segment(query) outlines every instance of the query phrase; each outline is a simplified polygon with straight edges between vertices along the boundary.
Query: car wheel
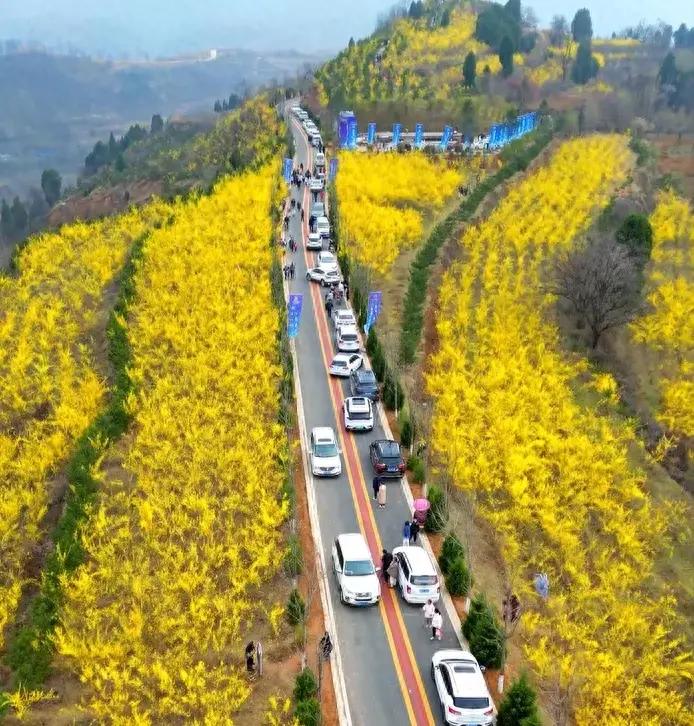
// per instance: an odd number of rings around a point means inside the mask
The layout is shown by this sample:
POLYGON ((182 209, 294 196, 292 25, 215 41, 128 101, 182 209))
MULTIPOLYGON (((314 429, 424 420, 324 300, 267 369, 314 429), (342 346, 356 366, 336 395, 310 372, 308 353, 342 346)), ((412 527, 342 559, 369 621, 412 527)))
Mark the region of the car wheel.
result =
POLYGON ((339 588, 339 595, 340 603, 344 605, 346 604, 343 594, 343 592, 341 588, 339 588))

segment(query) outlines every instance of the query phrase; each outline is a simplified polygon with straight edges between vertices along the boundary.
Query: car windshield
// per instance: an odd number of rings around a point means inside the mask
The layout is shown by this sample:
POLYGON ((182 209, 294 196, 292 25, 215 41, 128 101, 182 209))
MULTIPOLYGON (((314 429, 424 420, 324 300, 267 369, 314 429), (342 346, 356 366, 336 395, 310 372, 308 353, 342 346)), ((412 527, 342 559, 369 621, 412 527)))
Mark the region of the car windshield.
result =
POLYGON ((341 360, 334 360, 332 364, 333 366, 338 367, 346 367, 348 363, 344 360, 340 359, 341 360))
POLYGON ((390 441, 392 442, 385 442, 381 443, 380 448, 381 454, 385 457, 400 457, 400 452, 399 443, 390 441))
POLYGON ((453 700, 455 706, 462 709, 484 709, 489 708, 490 702, 488 697, 454 697, 453 700))
POLYGON ((346 333, 341 335, 342 340, 352 342, 357 340, 357 335, 353 333, 346 333))
POLYGON ((316 443, 314 446, 314 455, 320 458, 324 458, 337 456, 338 453, 336 444, 333 442, 328 443, 316 443))
POLYGON ((361 576, 374 574, 374 567, 371 561, 367 560, 362 560, 358 561, 351 561, 345 562, 344 571, 344 576, 361 576))
POLYGON ((411 578, 412 584, 420 586, 428 586, 437 584, 437 577, 434 575, 416 575, 411 578))
POLYGON ((370 417, 370 411, 358 411, 350 410, 349 417, 354 420, 368 420, 370 417))

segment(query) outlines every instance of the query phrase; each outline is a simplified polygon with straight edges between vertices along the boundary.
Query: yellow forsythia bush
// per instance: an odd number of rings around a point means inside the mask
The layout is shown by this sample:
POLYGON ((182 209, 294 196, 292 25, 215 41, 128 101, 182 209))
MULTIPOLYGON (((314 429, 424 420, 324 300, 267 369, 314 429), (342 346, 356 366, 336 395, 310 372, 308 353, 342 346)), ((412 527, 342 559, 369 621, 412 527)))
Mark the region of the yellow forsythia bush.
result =
POLYGON ((402 250, 418 242, 422 235, 422 214, 424 210, 441 208, 465 177, 461 169, 449 169, 444 162, 427 158, 422 152, 368 154, 344 151, 340 156, 340 171, 337 177, 341 235, 351 257, 383 274, 387 273, 402 250))
POLYGON ((287 511, 281 496, 286 440, 278 420, 278 390, 281 374, 276 343, 280 316, 272 303, 269 276, 271 223, 269 211, 278 169, 274 162, 258 171, 222 180, 210 196, 176 206, 176 221, 149 236, 135 278, 136 295, 126 324, 133 358, 130 374, 137 388, 129 404, 134 418, 129 436, 107 455, 100 499, 81 535, 88 561, 65 584, 65 602, 55 640, 57 649, 87 687, 84 705, 98 722, 118 724, 182 723, 227 724, 251 691, 244 672, 238 667, 251 623, 262 611, 257 588, 277 571, 281 558, 281 526, 287 511))
POLYGON ((163 204, 155 203, 146 208, 134 210, 113 219, 92 223, 76 223, 62 228, 58 233, 46 233, 31 239, 18 256, 16 277, 0 276, 0 649, 2 652, 4 628, 14 616, 23 583, 21 574, 29 553, 40 537, 40 524, 47 511, 51 478, 68 456, 75 441, 89 425, 101 407, 106 388, 94 362, 94 343, 105 332, 107 307, 104 294, 123 265, 131 243, 168 213, 163 204))
MULTIPOLYGON (((569 245, 588 225, 594 212, 606 205, 614 189, 625 179, 631 162, 624 137, 594 136, 564 142, 545 166, 514 187, 485 222, 464 232, 463 259, 445 274, 440 293, 439 349, 432 359, 427 384, 435 400, 431 442, 459 487, 469 494, 497 536, 515 589, 525 605, 520 631, 527 659, 542 684, 567 701, 565 707, 576 724, 593 724, 600 713, 612 724, 691 724, 684 693, 691 684, 691 661, 674 634, 676 617, 673 600, 649 591, 653 559, 668 522, 666 512, 653 504, 644 488, 644 475, 628 458, 634 435, 628 424, 619 424, 578 402, 573 391, 585 361, 569 362, 561 353, 558 332, 546 308, 550 298, 542 293, 541 279, 556 251, 569 245), (531 581, 538 572, 548 573, 551 594, 545 604, 535 592, 531 581)), ((596 387, 609 392, 611 382, 597 379, 596 387)))
POLYGON ((651 312, 632 324, 631 328, 635 339, 658 351, 659 364, 666 370, 658 372, 662 399, 656 415, 664 425, 689 437, 694 436, 694 215, 688 202, 669 190, 659 195, 657 205, 650 219, 654 234, 652 257, 648 268, 647 287, 651 312))

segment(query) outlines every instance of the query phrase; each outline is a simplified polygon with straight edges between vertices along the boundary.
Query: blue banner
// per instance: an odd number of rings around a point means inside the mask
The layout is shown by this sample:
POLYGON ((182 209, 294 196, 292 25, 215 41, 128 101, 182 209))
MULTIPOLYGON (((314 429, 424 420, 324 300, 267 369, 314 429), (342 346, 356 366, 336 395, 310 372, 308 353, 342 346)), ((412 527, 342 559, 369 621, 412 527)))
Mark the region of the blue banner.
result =
POLYGON ((382 304, 382 293, 379 291, 369 293, 369 299, 368 297, 366 322, 364 328, 367 335, 368 335, 369 330, 376 321, 380 313, 382 304))
POLYGON ((401 133, 402 127, 401 123, 394 123, 392 133, 392 143, 393 147, 397 147, 400 142, 401 133))
POLYGON ((288 309, 287 326, 288 338, 295 338, 298 334, 301 316, 303 298, 302 294, 292 294, 289 296, 288 309))
POLYGON ((369 122, 367 129, 367 145, 373 145, 375 141, 376 133, 376 122, 369 122))
POLYGON ((450 142, 452 137, 453 131, 452 127, 450 125, 446 125, 444 128, 441 140, 439 145, 441 150, 444 151, 446 150, 450 142))
POLYGON ((414 148, 420 148, 423 146, 423 142, 424 128, 422 123, 418 123, 415 125, 414 144, 414 148))
POLYGON ((292 175, 293 167, 293 160, 290 158, 285 158, 283 165, 283 175, 286 182, 289 183, 291 179, 292 175))
POLYGON ((348 130, 347 149, 356 149, 357 145, 358 127, 356 117, 354 117, 349 120, 348 130))
POLYGON ((329 162, 329 181, 333 181, 337 173, 338 169, 338 157, 332 157, 329 162))

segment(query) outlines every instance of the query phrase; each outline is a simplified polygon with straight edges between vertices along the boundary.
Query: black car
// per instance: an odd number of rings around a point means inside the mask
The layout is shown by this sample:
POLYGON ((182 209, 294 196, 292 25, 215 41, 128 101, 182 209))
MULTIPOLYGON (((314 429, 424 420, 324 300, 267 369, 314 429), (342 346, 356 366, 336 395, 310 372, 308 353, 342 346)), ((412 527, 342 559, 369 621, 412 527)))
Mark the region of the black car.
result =
POLYGON ((403 476, 405 471, 405 462, 401 453, 400 443, 392 440, 378 440, 371 443, 370 448, 370 457, 372 465, 376 473, 383 477, 392 477, 399 478, 403 476))
POLYGON ((373 401, 379 401, 379 388, 377 380, 372 370, 360 369, 353 372, 350 377, 350 388, 352 396, 361 396, 370 398, 373 401))

